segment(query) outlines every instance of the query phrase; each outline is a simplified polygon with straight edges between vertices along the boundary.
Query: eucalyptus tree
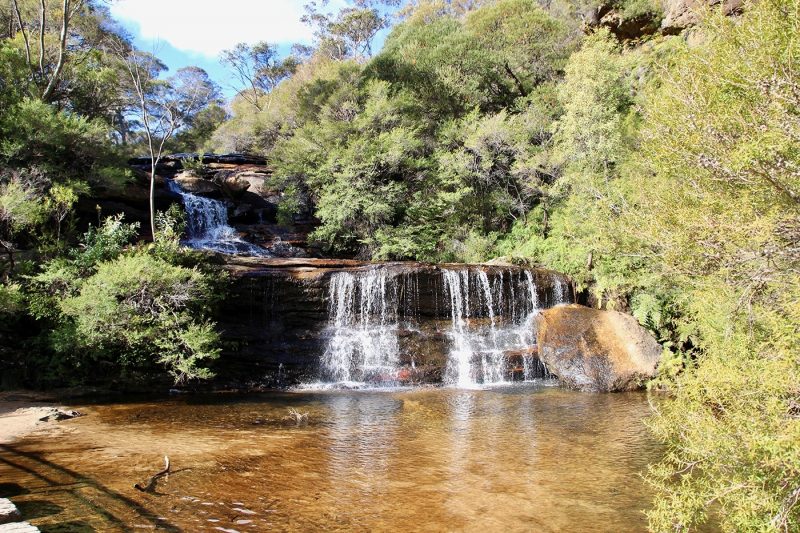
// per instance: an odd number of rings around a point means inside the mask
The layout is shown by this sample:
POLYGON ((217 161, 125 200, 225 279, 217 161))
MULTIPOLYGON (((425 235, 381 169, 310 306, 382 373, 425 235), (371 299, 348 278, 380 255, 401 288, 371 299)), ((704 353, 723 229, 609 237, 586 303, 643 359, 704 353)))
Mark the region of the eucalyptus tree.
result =
POLYGON ((306 13, 301 20, 313 28, 318 50, 333 59, 341 60, 350 58, 364 60, 372 56, 372 44, 379 31, 389 27, 392 20, 391 8, 396 7, 400 4, 400 0, 358 0, 334 13, 325 11, 328 0, 310 1, 305 7, 306 13))
POLYGON ((44 101, 50 101, 61 79, 62 73, 69 54, 68 41, 72 19, 87 5, 86 0, 62 0, 57 10, 49 6, 47 0, 40 0, 38 8, 38 16, 35 21, 28 20, 27 5, 21 5, 19 0, 12 0, 11 4, 16 27, 11 23, 9 34, 19 32, 22 36, 26 62, 30 72, 31 81, 38 89, 38 96, 44 101), (48 35, 49 18, 53 13, 58 17, 58 38, 54 45, 48 35), (26 12, 23 17, 23 8, 26 12))
POLYGON ((300 62, 293 54, 280 60, 278 49, 273 45, 262 41, 252 45, 241 43, 237 44, 233 49, 223 51, 220 59, 221 63, 230 69, 238 81, 241 88, 238 94, 257 109, 260 111, 264 108, 262 103, 264 95, 272 91, 280 82, 293 74, 300 62))
POLYGON ((186 67, 178 70, 172 77, 164 79, 159 76, 166 70, 166 66, 153 54, 135 49, 120 41, 117 45, 117 52, 124 63, 130 79, 130 97, 135 105, 135 112, 145 138, 151 165, 149 196, 150 222, 153 239, 156 240, 155 205, 154 197, 156 169, 164 154, 165 147, 168 141, 176 132, 191 124, 199 112, 211 104, 219 102, 220 94, 218 86, 211 81, 206 72, 198 67, 186 67))

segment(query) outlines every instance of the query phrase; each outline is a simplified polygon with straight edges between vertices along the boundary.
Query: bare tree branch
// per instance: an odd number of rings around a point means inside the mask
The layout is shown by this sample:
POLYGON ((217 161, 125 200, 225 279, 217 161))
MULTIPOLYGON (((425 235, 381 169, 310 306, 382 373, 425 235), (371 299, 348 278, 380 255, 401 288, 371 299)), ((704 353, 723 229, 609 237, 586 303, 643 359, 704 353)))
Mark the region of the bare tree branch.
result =
MULTIPOLYGON (((55 69, 50 78, 48 84, 43 93, 42 99, 46 100, 50 98, 56 86, 65 62, 65 55, 69 23, 71 15, 70 4, 70 0, 63 0, 63 5, 62 9, 63 15, 60 37, 58 57, 57 63, 55 69)), ((42 2, 44 6, 44 0, 42 2)))
POLYGON ((45 0, 40 0, 39 48, 39 73, 43 79, 45 74, 44 69, 45 40, 46 22, 46 4, 45 0))
POLYGON ((20 30, 22 32, 25 46, 26 58, 27 63, 30 69, 33 70, 29 38, 22 19, 17 0, 12 0, 12 3, 20 30))

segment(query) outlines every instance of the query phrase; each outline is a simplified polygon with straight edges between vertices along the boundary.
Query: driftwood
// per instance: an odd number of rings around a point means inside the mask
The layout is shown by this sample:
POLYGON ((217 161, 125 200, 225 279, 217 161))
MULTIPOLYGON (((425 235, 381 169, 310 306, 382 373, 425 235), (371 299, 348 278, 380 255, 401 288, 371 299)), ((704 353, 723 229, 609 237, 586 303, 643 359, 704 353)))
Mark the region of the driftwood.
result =
POLYGON ((165 468, 154 475, 150 479, 147 485, 144 486, 138 483, 134 484, 134 488, 140 491, 145 492, 154 492, 158 479, 163 476, 169 474, 170 470, 170 461, 168 456, 164 456, 165 464, 165 468))
POLYGON ((299 426, 304 425, 308 423, 308 413, 302 413, 293 408, 289 408, 289 414, 281 419, 285 422, 292 422, 299 426))

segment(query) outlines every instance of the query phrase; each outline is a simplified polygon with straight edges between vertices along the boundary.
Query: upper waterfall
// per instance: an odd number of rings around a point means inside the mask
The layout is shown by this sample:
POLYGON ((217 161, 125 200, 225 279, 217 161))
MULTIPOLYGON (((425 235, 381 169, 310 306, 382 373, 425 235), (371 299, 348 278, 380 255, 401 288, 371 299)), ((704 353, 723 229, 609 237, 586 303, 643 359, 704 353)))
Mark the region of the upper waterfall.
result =
POLYGON ((218 200, 197 195, 184 191, 174 180, 166 180, 169 190, 180 195, 183 201, 187 217, 187 229, 188 237, 186 244, 192 248, 205 249, 228 254, 240 254, 256 256, 270 256, 267 251, 256 245, 243 240, 238 235, 235 229, 229 225, 227 209, 224 203, 218 200))

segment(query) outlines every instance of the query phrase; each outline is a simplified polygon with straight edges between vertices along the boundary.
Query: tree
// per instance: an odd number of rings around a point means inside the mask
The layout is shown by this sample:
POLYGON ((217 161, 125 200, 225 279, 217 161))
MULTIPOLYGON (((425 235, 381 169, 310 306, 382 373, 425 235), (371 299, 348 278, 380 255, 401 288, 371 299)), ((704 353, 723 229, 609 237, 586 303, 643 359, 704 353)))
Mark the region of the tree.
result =
POLYGON ((116 49, 119 56, 124 62, 131 81, 132 92, 131 96, 136 103, 138 117, 145 135, 151 164, 149 198, 152 239, 156 240, 155 202, 154 198, 156 169, 163 155, 166 142, 181 128, 191 124, 196 114, 210 104, 219 100, 219 89, 210 79, 205 71, 197 67, 188 67, 180 69, 174 76, 166 80, 160 79, 159 75, 167 68, 152 54, 129 48, 125 43, 119 42, 116 49))
POLYGON ((274 46, 262 41, 251 46, 245 43, 239 43, 231 50, 222 51, 221 62, 230 68, 243 87, 239 90, 239 95, 260 111, 263 107, 261 102, 264 94, 271 92, 280 82, 293 74, 300 62, 293 54, 280 61, 278 52, 274 46))
POLYGON ((333 59, 341 60, 348 58, 363 60, 372 55, 372 42, 379 31, 388 27, 392 15, 385 13, 385 8, 399 5, 399 0, 356 0, 353 6, 344 7, 336 13, 324 12, 323 8, 328 4, 328 0, 322 0, 318 3, 313 1, 305 5, 306 13, 302 21, 313 27, 318 49, 333 59))
POLYGON ((60 11, 61 22, 59 26, 59 35, 56 47, 56 62, 51 66, 48 62, 47 27, 49 11, 46 0, 40 0, 39 15, 36 41, 38 48, 38 57, 35 56, 37 51, 31 43, 35 35, 24 21, 18 0, 12 0, 12 6, 19 31, 23 37, 26 61, 30 71, 32 81, 39 89, 39 97, 44 101, 49 101, 52 97, 60 79, 68 54, 68 39, 71 19, 85 6, 85 0, 63 0, 60 11))

